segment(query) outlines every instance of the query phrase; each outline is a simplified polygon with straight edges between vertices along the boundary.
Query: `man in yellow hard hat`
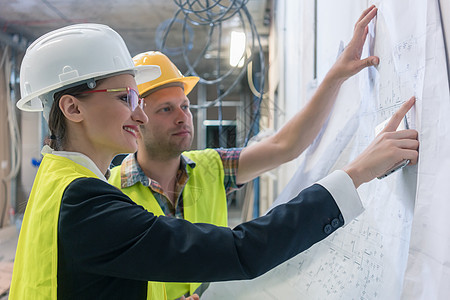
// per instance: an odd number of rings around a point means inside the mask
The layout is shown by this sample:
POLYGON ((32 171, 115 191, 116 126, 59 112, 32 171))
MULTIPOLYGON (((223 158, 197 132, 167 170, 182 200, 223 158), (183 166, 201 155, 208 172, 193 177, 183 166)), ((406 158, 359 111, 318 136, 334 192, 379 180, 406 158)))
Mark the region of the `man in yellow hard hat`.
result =
MULTIPOLYGON (((145 65, 158 65, 161 70, 161 76, 157 79, 138 86, 141 97, 145 98, 145 111, 152 125, 141 127, 137 153, 129 155, 125 158, 120 166, 111 170, 110 183, 118 187, 134 201, 156 215, 163 215, 186 219, 192 222, 208 223, 220 226, 227 226, 227 207, 226 194, 238 188, 235 175, 241 149, 209 149, 185 152, 191 148, 194 132, 192 117, 187 96, 199 80, 198 76, 185 77, 165 54, 155 51, 138 54, 133 59, 136 66, 145 65)), ((166 283, 167 299, 175 299, 185 295, 192 295, 201 283, 166 283)))
MULTIPOLYGON (((226 194, 265 172, 297 157, 313 142, 333 107, 338 90, 344 81, 364 68, 378 63, 378 58, 373 56, 364 59, 360 58, 366 34, 368 34, 356 26, 353 38, 328 73, 312 98, 302 110, 274 135, 262 141, 245 148, 223 149, 208 149, 197 151, 189 151, 193 139, 194 129, 187 96, 198 81, 199 77, 185 77, 165 55, 159 52, 148 52, 137 55, 134 60, 136 66, 149 65, 158 65, 161 69, 161 77, 138 86, 141 97, 145 98, 145 111, 150 121, 141 127, 137 153, 128 155, 119 167, 113 168, 110 182, 118 187, 134 201, 155 214, 173 216, 194 222, 209 223, 221 226, 227 226, 227 211, 226 194)), ((166 285, 168 300, 191 294, 199 287, 199 283, 171 283, 166 285)), ((196 270, 186 270, 186 272, 196 272, 196 270)))

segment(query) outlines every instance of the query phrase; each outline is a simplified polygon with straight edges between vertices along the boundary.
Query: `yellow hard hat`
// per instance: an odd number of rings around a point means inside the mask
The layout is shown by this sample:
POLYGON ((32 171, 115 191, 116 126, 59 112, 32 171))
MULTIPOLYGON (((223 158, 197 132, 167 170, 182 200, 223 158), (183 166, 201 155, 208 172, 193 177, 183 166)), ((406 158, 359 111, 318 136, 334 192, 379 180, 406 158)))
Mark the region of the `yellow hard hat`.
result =
POLYGON ((195 76, 191 76, 185 77, 172 62, 166 55, 158 51, 149 51, 136 55, 133 59, 135 66, 139 66, 156 65, 160 67, 161 71, 161 76, 154 80, 138 85, 139 94, 143 97, 147 96, 151 91, 159 87, 162 87, 168 84, 175 83, 182 83, 184 86, 184 91, 185 95, 189 94, 189 93, 196 85, 200 78, 195 76))

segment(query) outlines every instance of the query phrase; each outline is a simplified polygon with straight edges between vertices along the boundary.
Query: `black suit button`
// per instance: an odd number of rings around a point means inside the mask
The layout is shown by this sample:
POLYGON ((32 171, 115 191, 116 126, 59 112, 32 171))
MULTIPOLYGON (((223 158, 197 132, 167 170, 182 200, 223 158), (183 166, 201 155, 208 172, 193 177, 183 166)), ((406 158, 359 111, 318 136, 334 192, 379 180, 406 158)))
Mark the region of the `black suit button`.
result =
POLYGON ((330 234, 332 231, 332 226, 329 224, 328 224, 324 227, 324 231, 326 234, 330 234))
POLYGON ((331 222, 331 226, 334 228, 338 228, 340 223, 339 219, 337 218, 333 219, 331 222))

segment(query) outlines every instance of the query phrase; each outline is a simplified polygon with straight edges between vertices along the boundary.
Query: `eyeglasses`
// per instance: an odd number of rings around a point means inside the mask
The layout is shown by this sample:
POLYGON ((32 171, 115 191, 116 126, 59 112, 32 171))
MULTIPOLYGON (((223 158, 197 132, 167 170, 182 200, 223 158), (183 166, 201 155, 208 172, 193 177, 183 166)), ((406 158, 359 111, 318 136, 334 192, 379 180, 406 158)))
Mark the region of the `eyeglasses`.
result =
POLYGON ((126 98, 127 103, 131 110, 132 111, 133 111, 139 106, 142 110, 144 107, 144 99, 139 97, 139 95, 137 91, 129 87, 125 87, 127 88, 107 89, 95 90, 91 90, 80 93, 78 94, 87 94, 101 92, 122 92, 126 91, 127 93, 127 100, 126 98))

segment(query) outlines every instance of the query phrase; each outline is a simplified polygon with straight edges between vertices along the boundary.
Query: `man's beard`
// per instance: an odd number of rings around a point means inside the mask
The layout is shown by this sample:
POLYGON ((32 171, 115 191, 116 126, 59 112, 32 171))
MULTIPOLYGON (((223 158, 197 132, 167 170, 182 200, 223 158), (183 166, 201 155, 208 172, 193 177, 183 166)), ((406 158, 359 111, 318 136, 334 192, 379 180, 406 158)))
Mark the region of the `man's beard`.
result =
POLYGON ((189 145, 171 145, 170 143, 163 145, 158 146, 151 142, 145 143, 145 146, 147 154, 148 155, 153 159, 164 160, 168 160, 176 158, 178 158, 183 152, 191 149, 191 147, 193 139, 191 138, 189 142, 187 144, 189 145))

